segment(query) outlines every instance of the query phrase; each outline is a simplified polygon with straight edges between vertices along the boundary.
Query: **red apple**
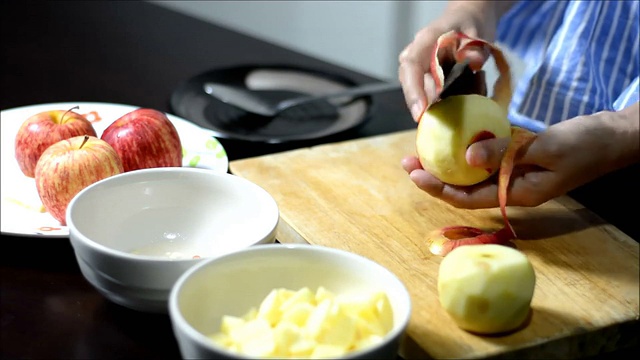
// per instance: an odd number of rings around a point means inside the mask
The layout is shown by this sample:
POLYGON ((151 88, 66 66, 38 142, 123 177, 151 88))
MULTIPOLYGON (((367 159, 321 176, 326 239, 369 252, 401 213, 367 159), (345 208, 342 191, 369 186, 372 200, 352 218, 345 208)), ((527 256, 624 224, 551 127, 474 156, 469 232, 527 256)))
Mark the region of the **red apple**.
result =
POLYGON ((165 114, 154 109, 140 108, 125 114, 107 127, 100 138, 112 146, 121 158, 125 172, 140 169, 162 167, 180 167, 182 163, 182 148, 179 136, 174 126, 165 114))
POLYGON ((60 141, 52 145, 43 152, 35 167, 35 178, 37 190, 45 209, 57 220, 63 225, 66 225, 66 209, 69 203, 76 194, 86 187, 102 179, 124 172, 121 160, 115 150, 106 142, 96 137, 84 135, 60 141))
POLYGON ((15 143, 15 156, 22 172, 29 177, 34 177, 34 171, 38 160, 43 152, 51 145, 61 140, 68 139, 75 136, 86 135, 97 136, 96 132, 91 123, 82 115, 72 111, 76 107, 69 110, 55 110, 45 111, 34 115, 25 120, 19 129, 16 136, 15 143))

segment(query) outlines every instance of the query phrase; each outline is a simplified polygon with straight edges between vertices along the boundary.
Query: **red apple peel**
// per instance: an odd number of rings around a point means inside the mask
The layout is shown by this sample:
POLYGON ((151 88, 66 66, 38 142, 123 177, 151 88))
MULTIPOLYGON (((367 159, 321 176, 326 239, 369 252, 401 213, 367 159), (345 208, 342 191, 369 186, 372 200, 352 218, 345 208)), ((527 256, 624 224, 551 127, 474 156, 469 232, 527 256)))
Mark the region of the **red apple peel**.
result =
POLYGON ((498 244, 507 246, 511 246, 510 240, 514 239, 515 235, 512 231, 510 227, 504 227, 495 232, 486 232, 478 228, 466 226, 449 226, 438 230, 433 231, 428 237, 428 247, 430 252, 435 255, 444 256, 459 246, 467 245, 490 244, 498 244))
POLYGON ((521 148, 529 144, 536 136, 534 133, 522 128, 516 127, 512 127, 512 134, 510 143, 509 143, 502 160, 499 172, 498 195, 499 203, 502 216, 505 224, 505 228, 509 228, 510 232, 516 237, 516 235, 510 223, 506 212, 508 187, 513 170, 516 155, 521 148))
MULTIPOLYGON (((425 112, 434 103, 438 101, 443 89, 445 78, 440 59, 440 57, 446 55, 442 52, 451 52, 456 62, 460 63, 465 60, 465 53, 471 48, 480 48, 486 53, 490 54, 493 59, 499 74, 494 84, 493 94, 492 99, 507 111, 512 95, 512 81, 510 67, 502 51, 494 45, 483 40, 472 38, 461 32, 453 31, 444 34, 439 37, 432 53, 430 72, 435 82, 437 98, 426 106, 425 112)), ((472 62, 468 65, 474 72, 481 70, 485 63, 472 62)))
POLYGON ((500 170, 498 178, 498 196, 500 208, 504 223, 504 227, 495 232, 487 232, 477 228, 466 226, 450 226, 434 231, 428 236, 427 241, 429 250, 432 254, 444 256, 457 247, 465 245, 492 244, 510 245, 510 240, 516 239, 516 233, 511 225, 506 212, 508 188, 515 161, 515 158, 521 148, 527 145, 535 138, 535 134, 525 129, 516 127, 512 127, 512 137, 501 162, 500 170))
MULTIPOLYGON (((516 157, 520 149, 530 143, 537 135, 527 130, 516 127, 511 127, 511 140, 502 159, 498 177, 498 197, 500 209, 504 224, 502 228, 494 232, 485 231, 478 228, 466 226, 448 226, 432 232, 427 239, 427 244, 430 252, 436 255, 444 256, 457 247, 466 245, 489 244, 512 245, 510 241, 516 238, 516 234, 510 223, 506 212, 508 188, 516 157)), ((499 48, 485 41, 471 38, 463 33, 452 31, 441 36, 438 40, 432 54, 431 73, 435 81, 436 87, 437 99, 428 105, 425 113, 433 103, 440 101, 439 97, 442 92, 445 78, 439 57, 446 55, 448 51, 457 62, 463 62, 466 50, 473 48, 478 48, 491 55, 499 72, 499 76, 494 85, 493 100, 507 113, 512 94, 510 67, 505 57, 499 48)), ((494 137, 494 134, 482 132, 474 136, 470 143, 494 137)), ((476 71, 481 69, 484 63, 470 63, 471 70, 476 71)))

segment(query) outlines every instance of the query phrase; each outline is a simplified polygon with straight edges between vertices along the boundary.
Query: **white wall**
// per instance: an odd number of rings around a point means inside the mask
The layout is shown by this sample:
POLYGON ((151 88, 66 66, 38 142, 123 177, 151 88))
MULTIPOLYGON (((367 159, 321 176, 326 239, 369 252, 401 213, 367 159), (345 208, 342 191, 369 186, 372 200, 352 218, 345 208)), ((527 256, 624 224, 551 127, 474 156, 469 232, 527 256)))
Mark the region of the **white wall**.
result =
POLYGON ((397 55, 406 44, 410 41, 417 26, 410 23, 417 17, 413 7, 427 7, 424 17, 426 22, 437 15, 444 6, 444 2, 428 1, 421 2, 405 1, 151 1, 157 4, 179 11, 203 20, 213 22, 274 43, 380 78, 395 78, 397 70, 397 55))
MULTIPOLYGON (((446 6, 446 1, 245 1, 166 1, 150 0, 152 2, 197 18, 224 26, 274 43, 381 79, 392 80, 397 79, 398 55, 418 30, 438 17, 446 6)), ((489 82, 495 78, 495 72, 490 67, 487 76, 489 82)), ((515 58, 515 69, 516 75, 522 70, 515 58)))

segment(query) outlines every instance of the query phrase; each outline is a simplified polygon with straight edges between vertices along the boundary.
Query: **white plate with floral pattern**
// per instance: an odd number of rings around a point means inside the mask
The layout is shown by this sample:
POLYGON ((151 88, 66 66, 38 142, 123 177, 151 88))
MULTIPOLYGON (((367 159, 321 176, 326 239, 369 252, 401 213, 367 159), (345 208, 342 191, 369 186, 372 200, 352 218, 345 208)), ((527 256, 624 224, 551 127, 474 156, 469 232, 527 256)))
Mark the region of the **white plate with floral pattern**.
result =
MULTIPOLYGON (((85 102, 67 102, 32 105, 0 111, 1 166, 0 179, 1 194, 0 221, 0 232, 7 235, 37 237, 64 238, 68 237, 68 227, 63 226, 44 210, 36 189, 35 180, 24 175, 20 169, 15 158, 15 137, 20 126, 28 117, 47 110, 67 110, 79 106, 74 111, 85 115, 92 123, 99 137, 108 125, 123 115, 138 108, 138 106, 120 104, 85 102)), ((228 172, 228 159, 225 149, 214 136, 212 131, 204 129, 188 121, 168 113, 167 116, 174 125, 180 137, 183 149, 183 166, 204 168, 222 172, 228 172)))

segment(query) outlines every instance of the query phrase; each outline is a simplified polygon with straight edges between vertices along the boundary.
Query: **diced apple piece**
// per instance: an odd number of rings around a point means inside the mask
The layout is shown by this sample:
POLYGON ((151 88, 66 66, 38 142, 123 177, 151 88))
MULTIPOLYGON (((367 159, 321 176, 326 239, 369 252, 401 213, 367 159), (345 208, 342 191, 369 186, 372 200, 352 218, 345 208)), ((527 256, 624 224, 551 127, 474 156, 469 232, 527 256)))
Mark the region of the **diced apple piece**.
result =
POLYGON ((353 347, 353 351, 368 347, 379 343, 382 341, 383 337, 379 335, 371 334, 369 335, 361 338, 355 343, 353 347))
POLYGON ((380 292, 374 295, 375 307, 377 316, 383 328, 383 334, 385 334, 391 330, 393 326, 393 313, 391 305, 387 296, 385 292, 380 292))
POLYGON ((259 306, 258 311, 257 318, 261 318, 267 320, 271 326, 275 326, 280 320, 282 313, 280 310, 281 305, 287 299, 294 293, 289 290, 283 289, 273 289, 267 296, 259 306))
POLYGON ((316 292, 315 297, 316 303, 319 304, 324 300, 327 299, 332 299, 332 301, 335 297, 335 295, 334 294, 323 287, 319 287, 316 292))
POLYGON ((259 318, 248 322, 232 330, 231 336, 234 341, 239 344, 240 351, 244 354, 255 357, 266 357, 272 355, 275 350, 275 340, 273 331, 267 320, 259 318))
POLYGON ((296 325, 301 327, 305 325, 309 316, 314 310, 314 305, 307 303, 297 303, 292 305, 283 313, 281 318, 281 322, 288 322, 296 325))
POLYGON ((247 313, 242 316, 242 320, 243 319, 246 321, 252 320, 257 318, 258 312, 256 308, 254 307, 252 307, 247 313))
POLYGON ((315 307, 315 295, 308 287, 304 287, 291 295, 287 300, 283 302, 279 309, 283 313, 287 312, 290 307, 303 303, 309 304, 315 307))
POLYGON ((300 327, 292 323, 288 322, 279 322, 273 330, 275 342, 276 347, 274 353, 275 356, 286 357, 290 355, 290 350, 293 346, 293 345, 302 340, 301 331, 300 327))
POLYGON ((298 341, 292 344, 289 351, 291 357, 302 358, 309 358, 318 344, 315 341, 303 338, 298 341))
POLYGON ((385 332, 381 323, 377 318, 369 318, 358 317, 356 320, 357 338, 363 338, 368 337, 372 335, 383 336, 385 332))
POLYGON ((334 300, 331 299, 325 299, 319 303, 317 307, 313 309, 307 320, 306 324, 305 329, 309 335, 314 340, 321 336, 328 318, 329 318, 329 313, 334 300))
POLYGON ((246 321, 242 318, 233 316, 225 315, 222 317, 221 326, 221 330, 223 334, 230 335, 233 330, 245 324, 246 321))
POLYGON ((310 357, 315 359, 322 358, 336 358, 344 355, 347 351, 345 348, 338 346, 326 344, 318 344, 314 349, 310 357))
POLYGON ((227 334, 220 332, 210 335, 209 338, 210 340, 222 347, 228 348, 232 346, 233 346, 234 342, 233 341, 227 334))
POLYGON ((345 349, 348 349, 354 341, 356 336, 356 324, 355 319, 347 315, 338 302, 333 302, 330 307, 325 321, 322 326, 322 330, 315 339, 319 343, 324 344, 328 344, 345 349))

